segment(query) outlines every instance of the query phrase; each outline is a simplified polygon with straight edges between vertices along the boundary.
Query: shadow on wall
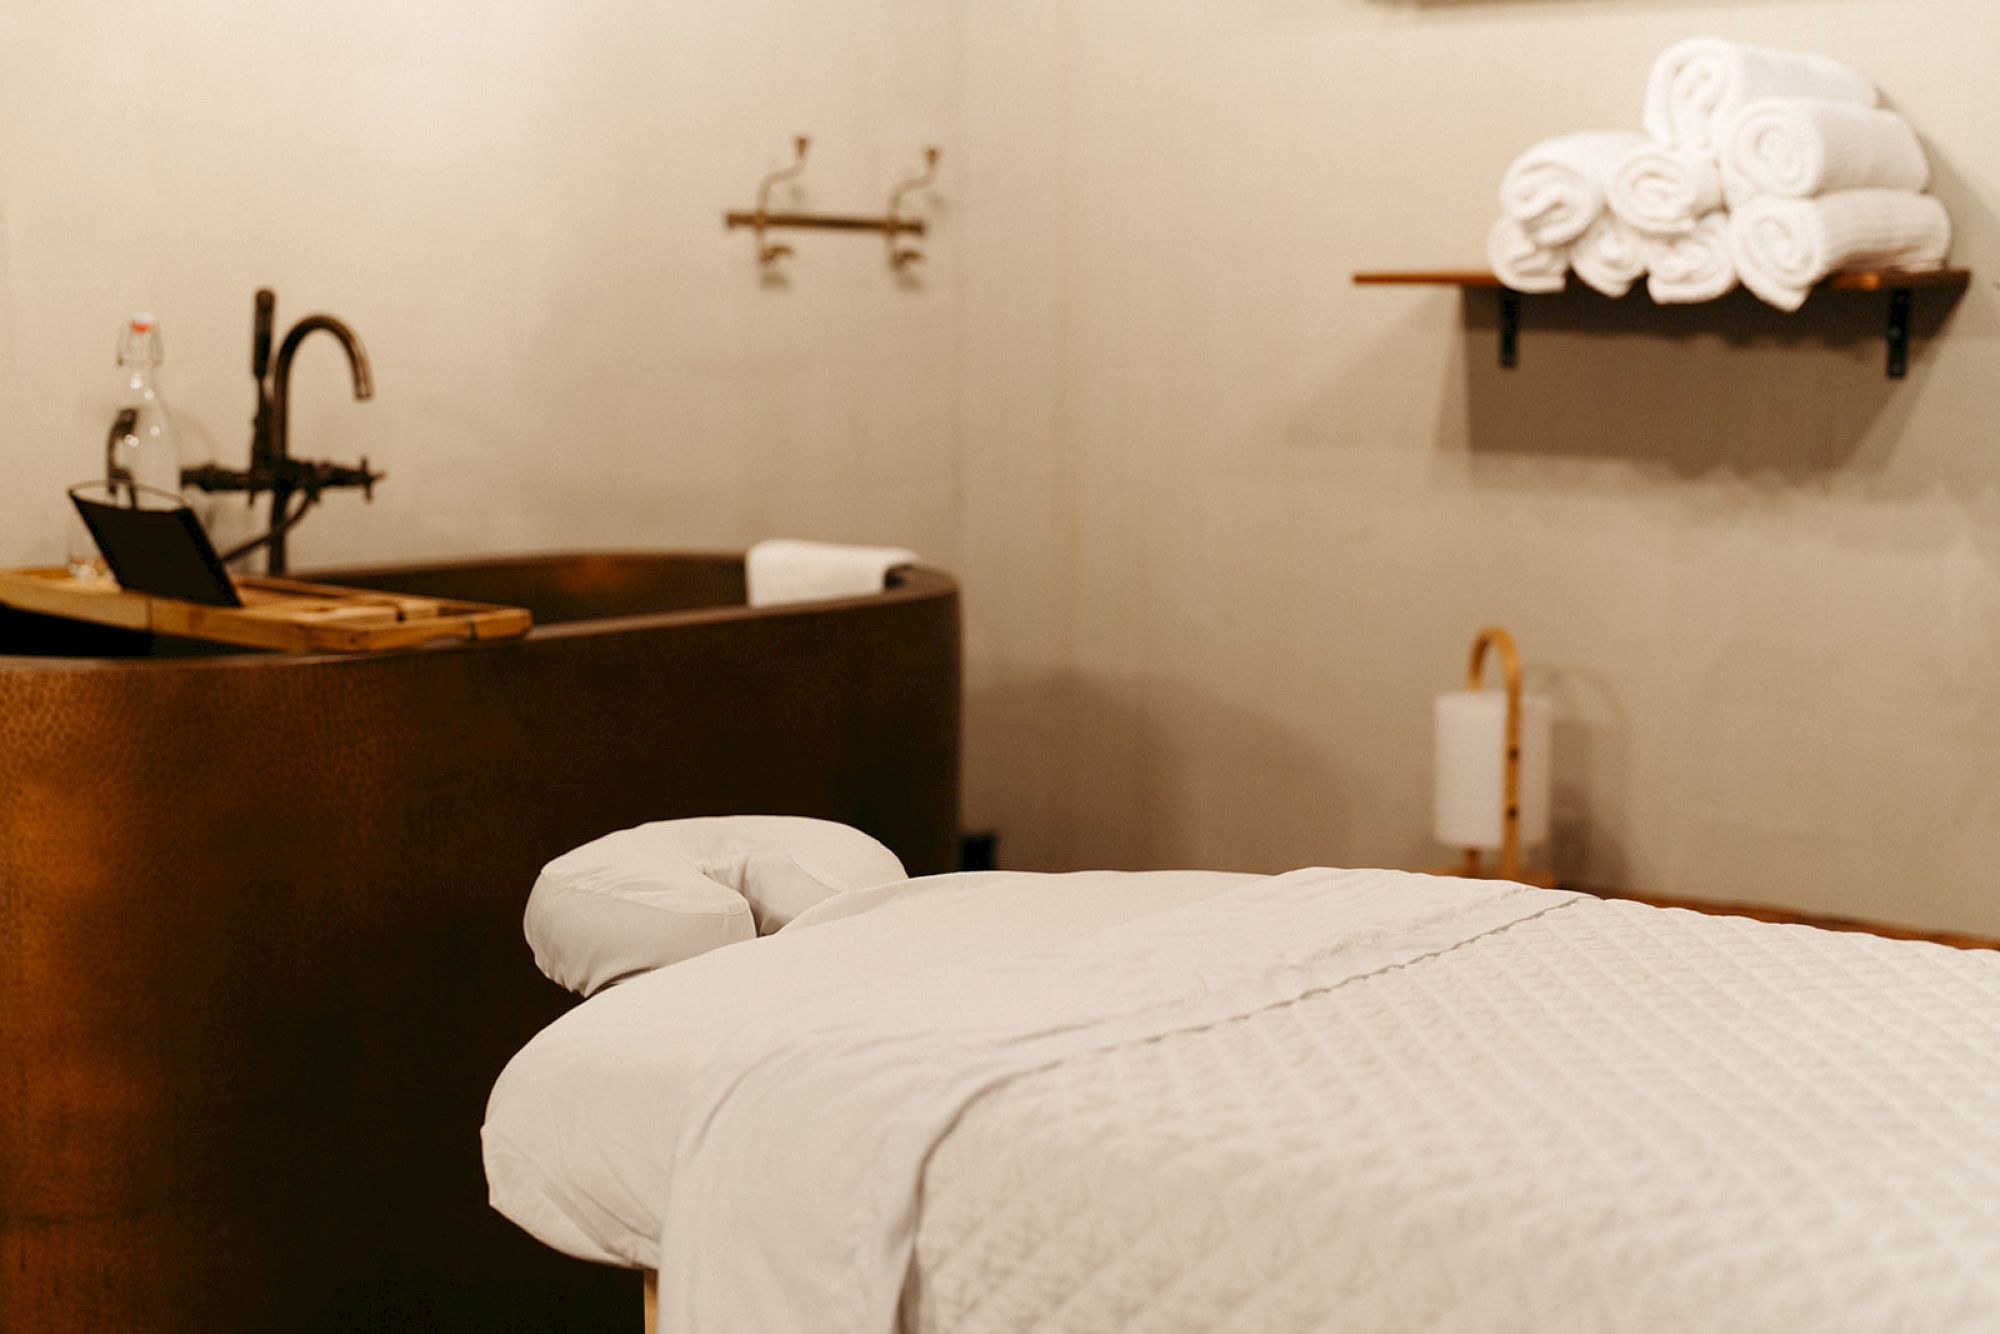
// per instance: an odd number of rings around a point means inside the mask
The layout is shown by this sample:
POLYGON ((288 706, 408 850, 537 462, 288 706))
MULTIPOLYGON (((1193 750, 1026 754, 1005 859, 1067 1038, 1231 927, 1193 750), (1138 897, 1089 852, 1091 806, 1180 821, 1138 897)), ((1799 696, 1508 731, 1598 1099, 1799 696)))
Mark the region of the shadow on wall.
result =
POLYGON ((1884 458, 1868 449, 1870 441, 1894 443, 1932 370, 1931 352, 1951 313, 1941 293, 1917 292, 1912 318, 1913 352, 1909 378, 1898 382, 1884 376, 1886 294, 1817 292, 1796 315, 1776 310, 1741 289, 1714 303, 1658 307, 1640 290, 1614 301, 1586 289, 1523 299, 1517 370, 1497 365, 1499 293, 1474 291, 1465 295, 1467 420, 1470 451, 1653 463, 1683 476, 1725 469, 1799 479, 1846 468, 1879 470, 1884 458))
POLYGON ((1330 862, 1341 845, 1344 780, 1327 754, 1263 718, 1181 685, 1060 673, 976 692, 967 699, 968 780, 978 822, 998 829, 1000 865, 1007 869, 1055 871, 1098 869, 1142 870, 1184 868, 1274 872, 1330 862))
POLYGON ((1629 862, 1616 831, 1629 826, 1626 812, 1631 785, 1631 725, 1618 691, 1605 676, 1589 670, 1570 667, 1530 671, 1528 689, 1548 694, 1555 703, 1550 841, 1545 859, 1562 884, 1606 887, 1628 885, 1629 862))

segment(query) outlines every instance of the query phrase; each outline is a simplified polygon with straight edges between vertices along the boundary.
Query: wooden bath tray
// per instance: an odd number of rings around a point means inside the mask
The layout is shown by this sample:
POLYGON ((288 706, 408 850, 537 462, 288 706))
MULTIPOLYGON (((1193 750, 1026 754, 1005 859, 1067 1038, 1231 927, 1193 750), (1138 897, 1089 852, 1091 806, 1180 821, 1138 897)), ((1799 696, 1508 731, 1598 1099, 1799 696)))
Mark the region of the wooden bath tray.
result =
POLYGON ((520 636, 532 626, 527 609, 345 588, 264 576, 246 576, 232 579, 243 607, 217 607, 122 590, 112 578, 76 579, 63 569, 0 569, 0 603, 25 611, 135 630, 274 650, 300 652, 358 652, 405 647, 437 639, 485 640, 520 636))

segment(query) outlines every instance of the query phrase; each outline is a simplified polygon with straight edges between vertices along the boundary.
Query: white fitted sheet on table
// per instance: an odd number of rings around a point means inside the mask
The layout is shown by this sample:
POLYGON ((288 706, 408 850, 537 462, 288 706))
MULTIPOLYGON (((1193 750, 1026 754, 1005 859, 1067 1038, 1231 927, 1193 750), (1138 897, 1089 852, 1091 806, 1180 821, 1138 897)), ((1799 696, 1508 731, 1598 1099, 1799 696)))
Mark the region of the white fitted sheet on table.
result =
MULTIPOLYGON (((622 1243, 583 1236, 574 1253, 663 1267, 664 1328, 912 1331, 1448 1329, 2000 1329, 2000 956, 1390 873, 1324 871, 1267 878, 947 877, 831 901, 786 932, 641 979, 664 1003, 602 1028, 623 987, 560 1022, 508 1070, 489 1125, 489 1167, 498 1130, 535 1125, 533 1162, 577 1198, 612 1193, 622 1243), (697 1034, 692 1012, 737 996, 745 1007, 737 1026, 697 1034), (1146 912, 1170 884, 1184 907, 1146 912), (663 1250, 639 1234, 662 1218, 663 1250)), ((533 1192, 514 1191, 510 1217, 532 1212, 533 1192)))

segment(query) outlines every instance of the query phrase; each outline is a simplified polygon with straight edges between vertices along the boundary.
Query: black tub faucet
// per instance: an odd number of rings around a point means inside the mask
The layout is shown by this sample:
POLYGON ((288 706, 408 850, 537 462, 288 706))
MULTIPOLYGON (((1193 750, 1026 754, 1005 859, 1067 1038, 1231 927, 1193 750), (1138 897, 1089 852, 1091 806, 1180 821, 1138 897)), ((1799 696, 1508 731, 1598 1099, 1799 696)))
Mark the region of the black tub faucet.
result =
POLYGON ((359 339, 344 322, 328 314, 312 314, 299 321, 284 337, 273 360, 271 352, 275 294, 267 288, 256 293, 253 327, 252 370, 258 393, 248 469, 240 471, 209 465, 183 471, 183 484, 209 492, 245 491, 253 503, 260 492, 271 493, 270 531, 223 554, 227 561, 262 546, 267 547, 267 573, 285 573, 287 533, 318 501, 323 490, 356 486, 371 500, 373 485, 386 475, 371 470, 365 456, 356 467, 292 459, 289 447, 289 378, 299 345, 314 332, 325 331, 339 342, 349 361, 356 400, 372 398, 372 369, 359 339), (303 500, 294 509, 292 495, 303 494, 303 500))

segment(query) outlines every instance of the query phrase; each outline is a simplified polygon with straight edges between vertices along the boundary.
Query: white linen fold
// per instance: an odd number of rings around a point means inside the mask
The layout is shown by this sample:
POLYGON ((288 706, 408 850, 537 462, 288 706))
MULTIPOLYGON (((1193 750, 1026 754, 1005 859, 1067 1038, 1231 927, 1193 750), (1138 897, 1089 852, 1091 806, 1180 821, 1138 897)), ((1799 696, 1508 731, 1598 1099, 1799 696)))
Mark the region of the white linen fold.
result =
POLYGON ((1650 251, 1641 233, 1610 213, 1601 215, 1578 239, 1571 250, 1571 264, 1580 279, 1598 292, 1613 298, 1622 297, 1647 270, 1650 251))
POLYGON ((972 1102, 1016 1077, 1086 1053, 1242 1018, 1423 959, 1576 902, 1577 895, 1497 883, 1318 868, 1262 880, 1045 951, 1013 955, 822 994, 808 1012, 743 1025, 703 1072, 687 1102, 660 1239, 661 1327, 683 1334, 773 1330, 888 1331, 895 1329, 917 1229, 924 1164, 944 1134, 972 1102))
POLYGON ((1648 238, 1648 292, 1660 304, 1685 304, 1719 299, 1738 285, 1738 275, 1729 244, 1727 215, 1718 209, 1703 217, 1692 232, 1682 236, 1648 238))
POLYGON ((1912 126, 1897 113, 1847 102, 1792 98, 1765 98, 1745 105, 1724 129, 1721 150, 1725 170, 1755 193, 1804 198, 1843 189, 1874 188, 1923 191, 1930 181, 1929 162, 1912 126))
POLYGON ((1698 221, 1723 204, 1722 182, 1713 156, 1657 143, 1646 143, 1628 152, 1614 168, 1606 187, 1608 209, 1629 226, 1654 235, 1683 235, 1693 231, 1698 221))
POLYGON ((1604 209, 1606 184, 1613 168, 1624 155, 1644 142, 1642 135, 1622 131, 1591 131, 1555 137, 1534 145, 1516 158, 1504 175, 1500 189, 1501 213, 1517 222, 1528 237, 1538 245, 1550 248, 1567 244, 1582 234, 1604 209))
POLYGON ((1942 203, 1930 196, 1899 190, 1861 189, 1838 191, 1810 199, 1789 199, 1767 196, 1752 199, 1730 216, 1729 237, 1732 256, 1743 284, 1768 303, 1788 311, 1797 309, 1821 278, 1846 267, 1878 267, 1919 270, 1941 268, 1951 243, 1951 221, 1942 203))
POLYGON ((778 933, 633 978, 566 1012, 512 1058, 494 1086, 481 1134, 493 1208, 550 1246, 588 1261, 657 1270, 665 1204, 674 1186, 670 1163, 701 1069, 731 1048, 738 1027, 812 1015, 826 996, 850 989, 887 987, 920 972, 964 967, 1026 951, 1042 951, 1269 878, 1245 873, 1182 872, 1045 874, 990 872, 946 874, 848 892, 808 910, 778 933))
POLYGON ((1514 218, 1502 216, 1489 231, 1487 250, 1490 265, 1504 284, 1513 290, 1531 293, 1557 292, 1565 288, 1570 259, 1568 247, 1546 247, 1533 241, 1514 218))
POLYGON ((1817 54, 1779 51, 1711 38, 1694 38, 1673 45, 1658 58, 1651 73, 1645 100, 1644 123, 1647 132, 1658 142, 1702 152, 1718 151, 1721 128, 1746 104, 1766 97, 1807 97, 1875 106, 1880 96, 1871 81, 1837 60, 1817 54))

